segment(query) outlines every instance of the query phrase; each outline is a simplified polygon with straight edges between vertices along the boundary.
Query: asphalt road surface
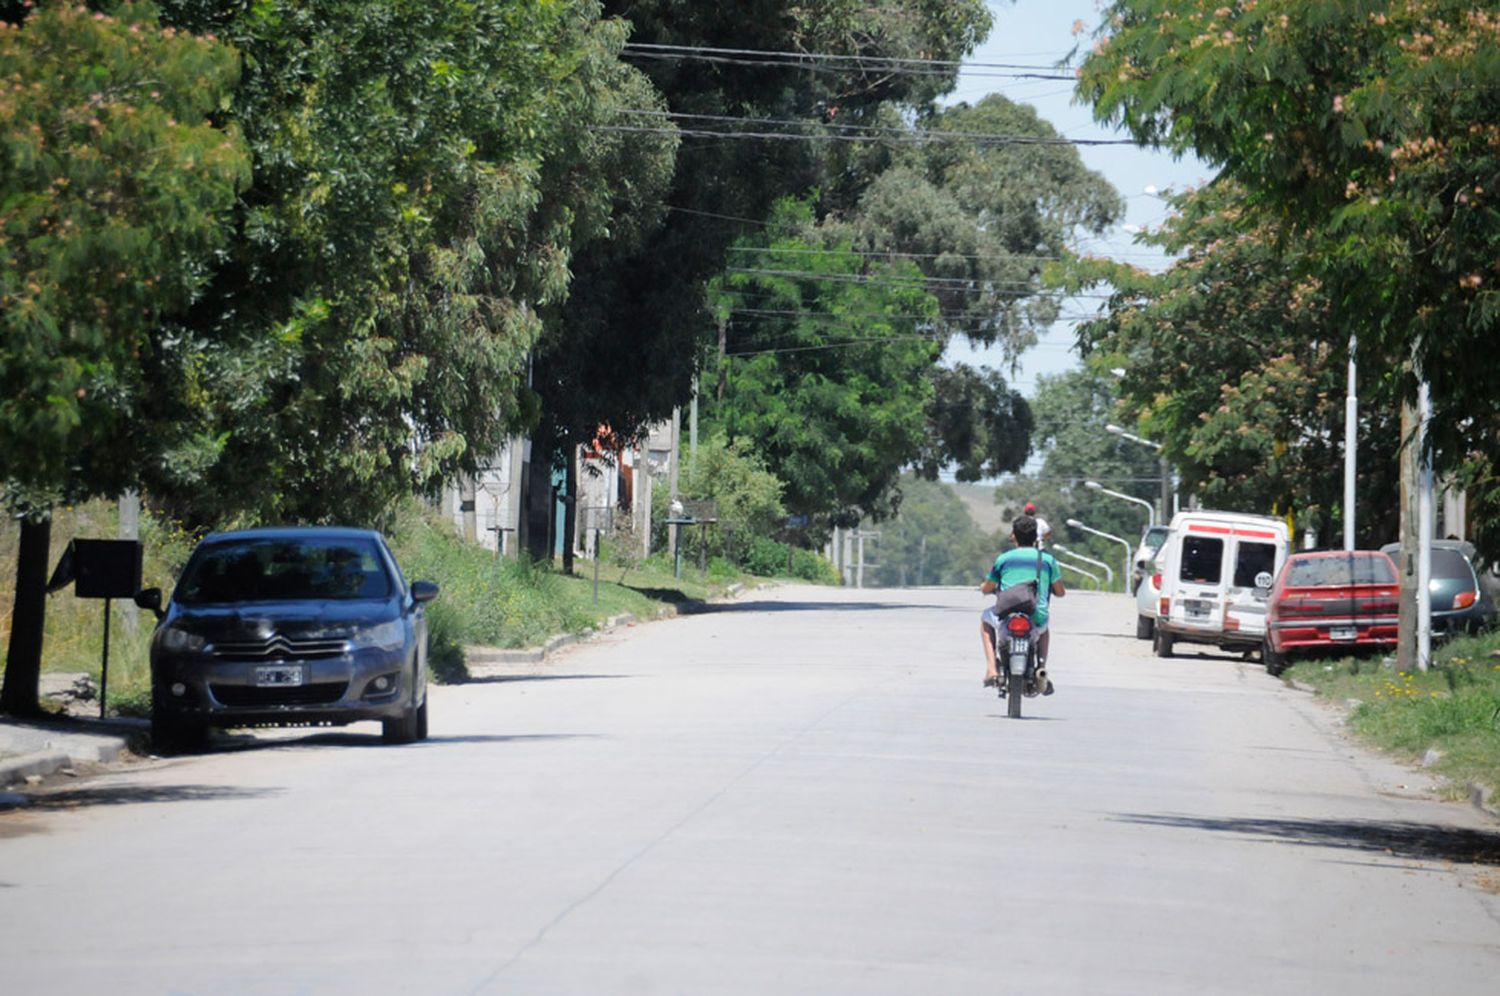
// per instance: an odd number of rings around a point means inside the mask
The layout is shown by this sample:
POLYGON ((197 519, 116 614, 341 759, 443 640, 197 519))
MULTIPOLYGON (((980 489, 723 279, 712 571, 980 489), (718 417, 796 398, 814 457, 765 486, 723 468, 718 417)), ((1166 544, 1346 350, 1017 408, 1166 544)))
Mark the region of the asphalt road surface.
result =
POLYGON ((430 742, 384 748, 373 723, 333 732, 290 731, 231 739, 206 755, 151 761, 49 794, 28 810, 0 815, 0 986, 8 993, 788 993, 1493 994, 1500 990, 1500 828, 1465 804, 1439 801, 1428 778, 1353 748, 1329 711, 1245 661, 1219 655, 1157 661, 1133 634, 1133 604, 1122 597, 1071 594, 1054 608, 1053 697, 1026 701, 1027 718, 1012 722, 982 679, 975 592, 952 590, 847 591, 797 587, 750 593, 721 611, 625 629, 504 679, 434 690, 430 742))

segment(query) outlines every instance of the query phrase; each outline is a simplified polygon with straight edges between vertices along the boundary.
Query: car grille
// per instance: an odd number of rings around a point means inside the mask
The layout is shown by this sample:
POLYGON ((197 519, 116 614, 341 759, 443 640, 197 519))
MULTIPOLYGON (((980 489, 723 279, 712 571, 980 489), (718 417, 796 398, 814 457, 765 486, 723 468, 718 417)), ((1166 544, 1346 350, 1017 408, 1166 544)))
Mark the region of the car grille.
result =
POLYGON ((318 640, 294 640, 277 633, 262 641, 230 642, 214 643, 214 657, 223 660, 273 660, 302 661, 335 658, 342 656, 348 649, 348 643, 343 640, 322 639, 318 640))
POLYGON ((326 682, 286 687, 263 687, 216 684, 209 686, 214 698, 226 706, 233 707, 265 707, 311 705, 325 705, 340 701, 349 686, 346 682, 326 682))

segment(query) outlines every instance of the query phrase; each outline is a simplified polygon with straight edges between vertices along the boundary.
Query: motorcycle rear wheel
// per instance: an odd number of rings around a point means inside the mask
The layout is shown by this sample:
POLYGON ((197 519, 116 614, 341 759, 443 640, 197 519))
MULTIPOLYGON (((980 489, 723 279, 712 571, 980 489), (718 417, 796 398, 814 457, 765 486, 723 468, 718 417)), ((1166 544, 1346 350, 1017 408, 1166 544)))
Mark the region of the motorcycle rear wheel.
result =
POLYGON ((1025 677, 1013 674, 1009 676, 1007 693, 1007 716, 1012 719, 1021 718, 1022 712, 1021 704, 1025 685, 1025 677))

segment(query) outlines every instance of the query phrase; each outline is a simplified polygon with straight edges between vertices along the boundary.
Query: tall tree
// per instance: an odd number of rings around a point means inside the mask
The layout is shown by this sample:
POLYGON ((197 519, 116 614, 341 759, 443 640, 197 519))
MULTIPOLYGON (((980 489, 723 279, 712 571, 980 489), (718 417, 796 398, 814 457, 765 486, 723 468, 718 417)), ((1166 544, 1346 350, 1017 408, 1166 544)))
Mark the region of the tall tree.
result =
POLYGON ((0 194, 0 458, 4 504, 23 519, 14 612, 0 710, 17 713, 36 712, 51 510, 54 503, 112 494, 137 482, 142 469, 167 462, 174 447, 192 440, 180 427, 151 425, 148 419, 154 372, 171 362, 171 345, 159 331, 162 318, 183 311, 203 291, 210 255, 227 241, 227 212, 248 176, 247 158, 237 132, 206 120, 235 83, 239 60, 225 44, 161 27, 150 4, 122 3, 106 15, 70 5, 46 5, 0 35, 0 194))
MULTIPOLYGON (((1484 354, 1500 316, 1496 261, 1500 256, 1500 216, 1494 201, 1500 165, 1500 21, 1493 10, 1458 0, 1273 0, 1254 4, 1128 0, 1109 6, 1097 46, 1082 68, 1079 89, 1101 119, 1122 123, 1140 142, 1199 153, 1243 187, 1246 216, 1284 227, 1306 246, 1299 258, 1322 285, 1342 332, 1358 331, 1361 363, 1397 379, 1403 397, 1414 398, 1417 371, 1431 383, 1435 410, 1432 438, 1436 466, 1475 479, 1483 503, 1500 496, 1484 481, 1500 431, 1500 401, 1470 358, 1484 354)), ((1500 536, 1480 534, 1491 556, 1500 552, 1500 536)))
MULTIPOLYGON (((804 195, 822 184, 827 152, 818 141, 757 139, 751 133, 771 130, 815 138, 831 122, 863 121, 888 102, 916 107, 952 86, 957 66, 916 73, 901 71, 893 58, 959 60, 988 32, 989 14, 980 0, 840 0, 812 5, 770 0, 708 5, 694 0, 607 0, 604 11, 628 19, 633 30, 627 56, 648 73, 686 135, 668 199, 670 210, 662 226, 637 245, 600 242, 576 259, 574 289, 537 351, 533 381, 543 400, 542 421, 533 440, 533 458, 540 461, 592 436, 602 423, 628 438, 664 417, 689 397, 702 343, 712 328, 705 302, 706 282, 724 266, 725 250, 737 236, 767 217, 778 198, 804 195), (773 54, 727 58, 712 47, 773 54), (831 61, 828 55, 862 58, 831 61)), ((636 135, 653 133, 669 119, 649 106, 621 116, 616 126, 636 135)))
POLYGON ((930 370, 942 352, 941 337, 933 332, 938 302, 924 289, 920 274, 911 264, 871 264, 844 244, 822 244, 807 206, 785 203, 767 233, 741 241, 767 249, 763 271, 727 274, 710 292, 719 313, 739 312, 742 318, 732 347, 723 359, 725 390, 708 405, 707 416, 731 439, 749 439, 772 472, 786 483, 784 502, 789 511, 818 519, 820 523, 852 525, 865 515, 880 516, 890 510, 891 489, 902 467, 919 456, 924 442, 926 407, 931 398, 930 370))
MULTIPOLYGON (((1140 238, 1175 257, 1169 269, 1157 274, 1106 260, 1080 260, 1068 267, 1074 289, 1106 284, 1113 289, 1105 315, 1079 325, 1080 344, 1101 365, 1125 367, 1123 393, 1128 411, 1148 437, 1162 442, 1188 488, 1210 506, 1259 513, 1294 514, 1300 524, 1328 540, 1342 522, 1344 391, 1347 359, 1346 334, 1320 280, 1307 274, 1306 246, 1273 226, 1248 220, 1242 208, 1245 190, 1228 180, 1173 197, 1174 213, 1162 227, 1140 238)), ((1367 546, 1393 538, 1396 452, 1400 442, 1394 420, 1394 382, 1373 364, 1367 369, 1361 420, 1357 522, 1367 546)))
POLYGON ((645 79, 617 61, 624 25, 601 21, 591 0, 539 4, 510 0, 437 5, 413 0, 267 0, 249 6, 162 0, 175 22, 228 37, 246 54, 247 75, 223 114, 243 129, 255 157, 256 180, 238 205, 239 238, 216 265, 211 292, 178 327, 175 341, 197 373, 161 395, 163 417, 180 417, 183 399, 207 391, 215 401, 210 428, 220 446, 208 459, 151 482, 181 517, 203 523, 243 510, 257 518, 372 521, 397 497, 474 467, 536 413, 523 379, 526 357, 541 331, 538 309, 566 294, 573 244, 634 222, 624 214, 651 202, 653 184, 665 183, 672 139, 653 135, 628 144, 592 130, 622 102, 635 106, 651 98, 645 79))

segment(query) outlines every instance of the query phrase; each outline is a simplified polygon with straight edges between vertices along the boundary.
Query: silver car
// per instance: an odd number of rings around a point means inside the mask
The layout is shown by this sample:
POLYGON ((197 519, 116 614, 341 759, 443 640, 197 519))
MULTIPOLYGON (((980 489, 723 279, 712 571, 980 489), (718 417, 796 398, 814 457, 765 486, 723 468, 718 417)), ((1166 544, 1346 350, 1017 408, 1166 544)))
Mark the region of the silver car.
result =
POLYGON ((206 536, 193 552, 164 610, 160 589, 147 589, 135 597, 138 605, 156 612, 159 620, 151 645, 153 735, 159 744, 177 748, 201 741, 209 727, 250 726, 340 725, 362 720, 381 720, 386 742, 407 743, 427 736, 427 628, 423 606, 439 593, 432 582, 407 583, 383 538, 375 531, 326 527, 296 527, 228 532, 206 536))

